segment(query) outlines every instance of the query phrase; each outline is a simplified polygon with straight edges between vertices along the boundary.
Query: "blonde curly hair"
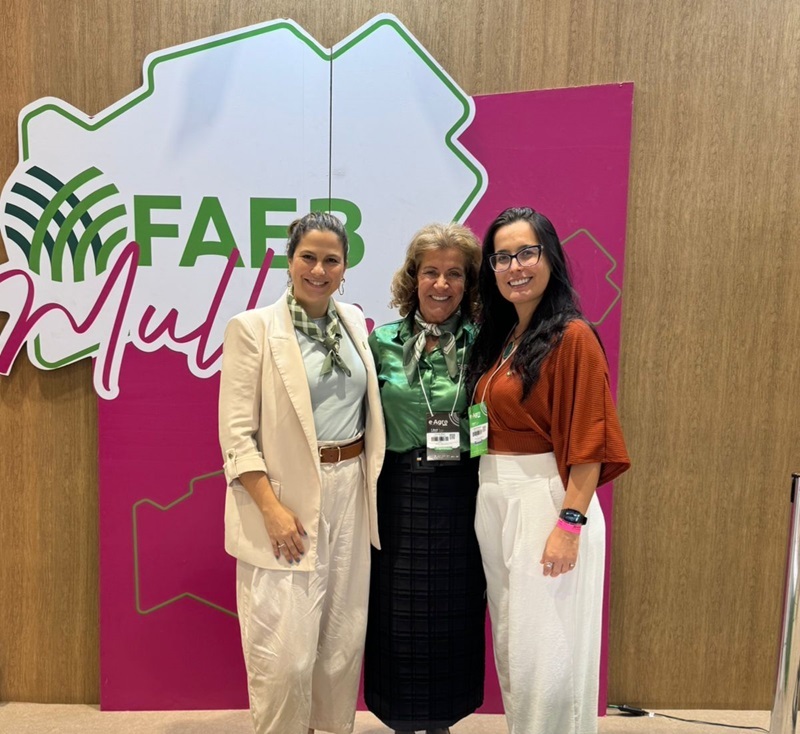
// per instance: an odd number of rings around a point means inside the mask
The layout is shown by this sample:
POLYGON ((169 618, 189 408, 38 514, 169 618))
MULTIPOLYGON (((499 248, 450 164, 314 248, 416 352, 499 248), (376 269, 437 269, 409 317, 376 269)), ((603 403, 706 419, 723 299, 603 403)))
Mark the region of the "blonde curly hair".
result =
POLYGON ((417 273, 424 254, 432 251, 452 249, 458 250, 463 255, 465 274, 465 287, 461 305, 462 318, 472 321, 478 312, 478 276, 482 253, 479 241, 470 229, 457 223, 434 223, 423 228, 414 235, 407 249, 404 263, 393 276, 391 287, 392 299, 388 305, 392 308, 398 308, 402 318, 417 310, 419 305, 417 273))

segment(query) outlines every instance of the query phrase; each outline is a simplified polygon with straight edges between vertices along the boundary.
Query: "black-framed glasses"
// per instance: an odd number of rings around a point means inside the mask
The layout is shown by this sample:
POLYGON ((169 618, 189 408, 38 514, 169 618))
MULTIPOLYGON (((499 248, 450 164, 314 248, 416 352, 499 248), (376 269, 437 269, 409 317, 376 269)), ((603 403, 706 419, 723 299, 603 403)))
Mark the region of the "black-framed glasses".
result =
POLYGON ((494 272, 502 272, 508 270, 511 266, 512 260, 516 259, 520 267, 533 266, 539 262, 543 248, 541 244, 525 246, 515 254, 501 253, 495 253, 489 256, 489 262, 491 267, 494 272))

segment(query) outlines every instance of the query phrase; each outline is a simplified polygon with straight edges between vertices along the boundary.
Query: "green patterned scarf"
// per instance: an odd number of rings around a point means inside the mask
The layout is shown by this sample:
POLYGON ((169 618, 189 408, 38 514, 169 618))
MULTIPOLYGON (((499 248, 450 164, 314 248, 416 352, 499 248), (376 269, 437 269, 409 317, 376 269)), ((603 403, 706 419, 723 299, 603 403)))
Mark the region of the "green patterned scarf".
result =
POLYGON ((295 298, 291 288, 287 291, 287 301, 293 324, 297 329, 313 340, 322 344, 328 351, 323 364, 321 375, 332 373, 334 367, 339 368, 346 376, 351 376, 351 372, 347 365, 340 355, 339 351, 342 335, 339 318, 332 300, 330 299, 326 316, 327 320, 324 332, 307 314, 303 307, 295 298))
POLYGON ((459 310, 446 321, 440 324, 430 324, 423 319, 418 309, 414 315, 414 323, 420 327, 420 331, 409 338, 403 345, 403 364, 409 385, 414 381, 419 360, 425 347, 427 336, 438 337, 450 379, 455 379, 458 375, 456 340, 454 335, 460 324, 462 318, 459 310))

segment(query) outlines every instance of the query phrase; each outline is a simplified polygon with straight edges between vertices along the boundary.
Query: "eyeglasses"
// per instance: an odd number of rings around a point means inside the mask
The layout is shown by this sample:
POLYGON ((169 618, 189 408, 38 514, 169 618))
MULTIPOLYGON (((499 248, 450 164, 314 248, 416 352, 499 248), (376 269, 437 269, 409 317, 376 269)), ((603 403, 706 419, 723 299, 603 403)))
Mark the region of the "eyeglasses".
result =
POLYGON ((533 266, 539 262, 543 248, 543 245, 536 245, 526 246, 514 254, 502 253, 495 253, 489 256, 489 262, 491 267, 494 272, 502 272, 508 270, 511 266, 512 260, 516 259, 520 267, 533 266))

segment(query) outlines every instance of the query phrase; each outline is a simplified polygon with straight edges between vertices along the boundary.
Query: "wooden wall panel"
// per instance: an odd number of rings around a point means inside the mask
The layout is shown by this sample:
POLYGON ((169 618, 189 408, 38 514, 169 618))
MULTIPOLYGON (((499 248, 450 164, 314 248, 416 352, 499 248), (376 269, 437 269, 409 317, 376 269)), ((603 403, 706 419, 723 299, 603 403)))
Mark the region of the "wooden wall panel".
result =
MULTIPOLYGON (((140 85, 143 57, 153 50, 272 18, 292 17, 324 44, 332 44, 379 12, 394 12, 470 94, 629 81, 636 84, 619 406, 635 466, 617 485, 613 557, 610 698, 655 707, 769 708, 774 678, 791 471, 800 468, 796 413, 800 400, 800 363, 792 349, 800 340, 800 222, 800 54, 800 5, 793 0, 449 0, 325 1, 94 0, 5 0, 0 7, 0 176, 7 178, 17 161, 16 116, 22 105, 49 93, 95 113, 140 85)), ((38 372, 22 360, 0 386, 0 700, 97 701, 96 418, 88 364, 80 364, 51 373, 38 372)))
POLYGON ((0 422, 3 442, 0 457, 0 590, 0 700, 79 702, 96 700, 98 684, 98 631, 96 457, 96 400, 87 388, 92 381, 88 365, 77 365, 51 373, 42 373, 25 361, 15 367, 13 378, 0 380, 0 422))

